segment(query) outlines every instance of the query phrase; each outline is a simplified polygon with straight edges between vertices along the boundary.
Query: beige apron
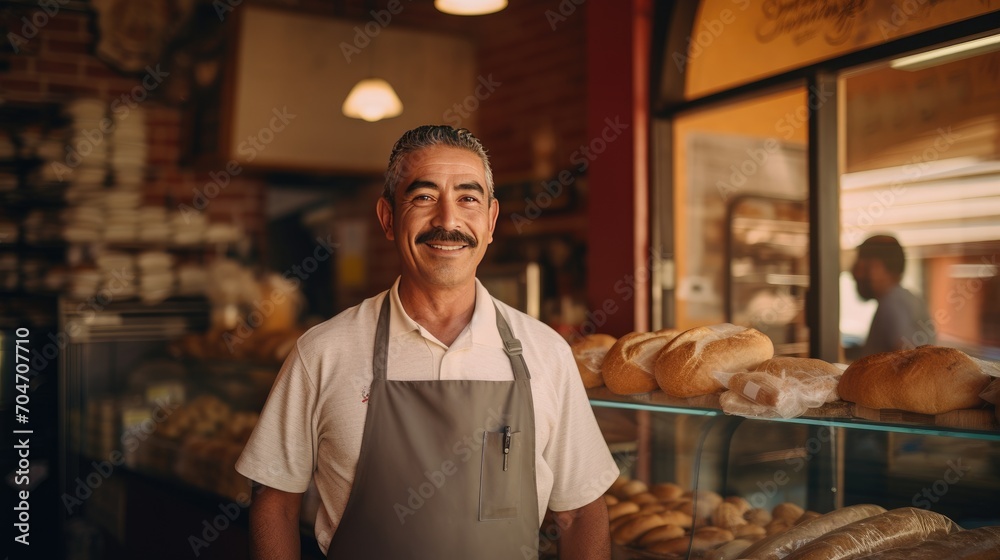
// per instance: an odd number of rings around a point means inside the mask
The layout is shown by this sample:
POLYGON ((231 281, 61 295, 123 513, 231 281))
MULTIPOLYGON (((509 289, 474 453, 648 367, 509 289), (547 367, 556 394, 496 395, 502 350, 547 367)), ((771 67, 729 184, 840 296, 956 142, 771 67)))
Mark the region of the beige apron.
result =
POLYGON ((497 308, 497 326, 515 375, 512 381, 447 380, 443 381, 392 381, 386 375, 390 305, 388 293, 380 311, 374 346, 374 371, 361 449, 351 493, 342 518, 329 546, 327 559, 511 560, 537 557, 539 523, 535 471, 535 428, 530 378, 519 343, 497 308))

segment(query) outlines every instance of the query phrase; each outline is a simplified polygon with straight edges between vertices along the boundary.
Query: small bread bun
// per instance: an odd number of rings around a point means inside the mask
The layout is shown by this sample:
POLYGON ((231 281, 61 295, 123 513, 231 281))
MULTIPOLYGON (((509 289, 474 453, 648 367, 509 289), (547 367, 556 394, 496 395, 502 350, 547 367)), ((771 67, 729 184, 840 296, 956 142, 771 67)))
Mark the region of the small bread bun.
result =
POLYGON ((602 374, 605 384, 613 393, 627 395, 651 392, 659 388, 653 373, 653 366, 658 354, 673 338, 677 331, 667 330, 645 333, 632 332, 622 337, 608 350, 602 368, 602 374))
POLYGON ((606 334, 591 334, 583 337, 570 345, 585 388, 589 389, 605 385, 601 372, 604 359, 608 351, 618 339, 606 334))
POLYGON ((619 503, 619 499, 614 496, 609 494, 605 494, 603 497, 607 506, 610 506, 619 503))
POLYGON ((793 522, 783 519, 778 519, 776 518, 765 527, 766 532, 766 536, 770 536, 784 532, 793 526, 793 522))
POLYGON ((731 529, 735 538, 755 541, 765 537, 767 533, 764 527, 750 523, 738 526, 731 529))
POLYGON ((683 495, 684 491, 679 485, 672 483, 661 483, 653 486, 650 491, 659 499, 662 501, 670 501, 678 499, 683 495))
POLYGON ((647 491, 644 491, 630 496, 629 500, 634 502, 640 505, 651 504, 658 504, 659 500, 651 493, 647 491))
POLYGON ((662 518, 656 514, 651 514, 647 515, 642 515, 627 522, 616 529, 612 534, 612 542, 622 545, 630 543, 652 529, 666 524, 662 518))
POLYGON ((768 510, 760 508, 755 508, 748 511, 744 514, 744 518, 750 523, 763 527, 769 524, 773 519, 772 515, 768 510))
POLYGON ((643 535, 637 543, 641 548, 645 548, 657 542, 683 537, 685 533, 684 529, 678 526, 670 524, 665 524, 652 529, 643 535))
POLYGON ((650 503, 644 504, 640 506, 640 513, 660 513, 670 510, 664 503, 660 502, 650 503))
POLYGON ((633 512, 621 516, 614 519, 610 521, 609 526, 609 530, 613 533, 618 528, 632 520, 641 517, 649 515, 637 512, 633 512))
POLYGON ((716 508, 711 517, 711 524, 715 527, 732 530, 736 527, 747 524, 747 522, 743 517, 737 505, 727 502, 723 502, 716 508))
POLYGON ((653 371, 658 386, 669 396, 686 398, 719 392, 725 388, 713 377, 713 371, 738 372, 752 369, 773 356, 773 344, 767 336, 755 329, 725 323, 708 327, 697 327, 681 333, 662 349, 654 364, 653 371))
POLYGON ((608 506, 608 512, 609 520, 612 521, 622 516, 629 514, 638 512, 640 508, 639 505, 632 502, 625 501, 608 506))
POLYGON ((732 532, 728 530, 710 526, 706 526, 695 530, 692 539, 692 551, 704 551, 715 547, 733 540, 734 536, 732 532))
POLYGON ((803 515, 804 509, 794 503, 788 502, 784 502, 775 506, 772 511, 773 520, 781 520, 793 523, 803 515))
POLYGON ((623 497, 628 498, 643 493, 648 492, 648 486, 640 480, 630 480, 620 488, 618 496, 619 498, 623 497))
POLYGON ((674 510, 668 510, 659 514, 662 519, 666 522, 664 523, 678 526, 684 528, 690 528, 693 523, 693 519, 690 515, 680 511, 674 510))
POLYGON ((739 496, 729 496, 723 499, 724 503, 729 503, 735 505, 741 516, 751 509, 751 506, 747 500, 739 496))

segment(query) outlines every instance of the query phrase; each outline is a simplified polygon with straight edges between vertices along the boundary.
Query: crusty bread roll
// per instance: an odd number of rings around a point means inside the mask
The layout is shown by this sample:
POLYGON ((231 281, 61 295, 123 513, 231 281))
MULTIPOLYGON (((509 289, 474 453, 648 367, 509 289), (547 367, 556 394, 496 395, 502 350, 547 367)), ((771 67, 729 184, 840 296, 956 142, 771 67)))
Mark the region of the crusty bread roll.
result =
POLYGON ((732 504, 736 506, 738 511, 740 515, 744 514, 751 509, 752 509, 750 504, 745 498, 738 496, 728 496, 722 501, 732 504))
POLYGON ((634 512, 619 516, 612 520, 610 520, 609 527, 610 532, 613 533, 620 527, 632 520, 641 517, 648 515, 640 512, 634 512))
POLYGON ((605 334, 592 334, 579 339, 570 345, 582 380, 585 388, 589 389, 604 385, 602 374, 602 364, 607 353, 617 340, 615 337, 605 334))
POLYGON ((773 344, 767 336, 755 329, 725 323, 708 327, 697 327, 681 333, 662 349, 654 364, 655 379, 659 387, 670 396, 685 398, 714 393, 725 389, 711 374, 717 371, 733 372, 751 370, 773 356, 773 344))
POLYGON ((653 373, 653 365, 660 350, 670 342, 676 334, 675 330, 666 329, 660 331, 645 333, 630 333, 620 338, 607 352, 602 368, 602 374, 605 384, 613 393, 624 395, 637 394, 650 392, 659 388, 653 373))
POLYGON ((678 499, 683 495, 684 491, 679 485, 672 483, 660 483, 654 485, 650 490, 656 497, 662 501, 672 501, 678 499))
POLYGON ((689 514, 676 510, 668 510, 670 511, 665 511, 659 514, 666 524, 669 524, 684 528, 690 528, 693 523, 693 519, 689 514))
POLYGON ((641 536, 637 543, 639 547, 644 548, 649 546, 655 543, 680 537, 682 537, 685 533, 684 529, 678 526, 669 524, 665 524, 654 528, 641 536))
POLYGON ((992 379, 983 373, 975 362, 964 353, 957 349, 937 346, 922 346, 914 349, 874 354, 860 359, 851 364, 841 377, 838 391, 842 399, 873 409, 898 409, 925 414, 941 414, 960 409, 981 407, 984 402, 979 395, 992 379))

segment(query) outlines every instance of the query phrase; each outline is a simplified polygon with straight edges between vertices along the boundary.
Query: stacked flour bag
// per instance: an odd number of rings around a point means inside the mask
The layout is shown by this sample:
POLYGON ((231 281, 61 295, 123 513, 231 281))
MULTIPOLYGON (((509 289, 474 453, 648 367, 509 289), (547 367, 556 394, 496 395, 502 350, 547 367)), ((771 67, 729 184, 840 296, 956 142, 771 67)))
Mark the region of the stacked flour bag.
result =
POLYGON ((145 111, 140 107, 136 107, 126 112, 117 112, 113 114, 114 128, 112 136, 110 159, 114 185, 118 188, 136 190, 141 189, 145 176, 146 163, 148 154, 148 148, 145 111))
POLYGON ((85 202, 94 198, 103 188, 107 179, 109 135, 113 128, 113 122, 106 117, 107 105, 101 100, 84 98, 72 101, 64 107, 64 112, 71 124, 68 143, 65 147, 66 154, 62 162, 54 162, 43 167, 43 180, 70 183, 65 195, 67 201, 71 203, 85 202))

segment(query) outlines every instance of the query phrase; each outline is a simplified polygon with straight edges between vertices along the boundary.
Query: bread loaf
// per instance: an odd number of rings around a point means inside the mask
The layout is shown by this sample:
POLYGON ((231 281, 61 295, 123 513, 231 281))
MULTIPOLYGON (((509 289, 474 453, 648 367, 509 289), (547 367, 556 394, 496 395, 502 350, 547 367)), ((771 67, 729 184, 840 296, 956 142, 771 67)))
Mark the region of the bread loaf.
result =
POLYGON ((756 369, 779 376, 792 377, 806 384, 815 384, 818 390, 823 391, 823 402, 832 402, 839 399, 837 388, 842 371, 840 368, 823 360, 808 358, 777 356, 763 363, 756 369))
POLYGON ((613 346, 617 339, 607 334, 593 334, 581 338, 570 345, 582 380, 585 388, 589 389, 604 385, 602 374, 602 367, 604 359, 609 349, 613 346))
POLYGON ((885 509, 876 505, 862 504, 840 508, 828 513, 790 528, 786 531, 771 536, 754 544, 745 551, 743 558, 751 560, 776 560, 784 557, 806 544, 825 534, 849 524, 885 512, 885 509))
POLYGON ((981 528, 956 532, 940 539, 924 542, 913 546, 885 551, 868 556, 868 560, 993 560, 1000 558, 1000 527, 983 527, 981 528))
POLYGON ((984 374, 973 360, 958 349, 935 346, 922 346, 914 349, 874 354, 860 359, 850 365, 841 378, 838 391, 842 399, 873 409, 898 409, 925 414, 940 414, 960 409, 981 407, 983 402, 979 395, 990 381, 990 377, 984 374))
POLYGON ((788 560, 847 560, 864 557, 874 553, 901 547, 911 546, 926 540, 940 539, 961 529, 945 516, 926 510, 908 507, 896 509, 854 522, 821 536, 785 557, 788 560))
POLYGON ((716 371, 743 371, 752 369, 773 356, 773 344, 769 338, 755 329, 725 323, 709 327, 697 327, 681 333, 662 349, 654 364, 655 379, 660 388, 670 396, 685 398, 719 392, 724 388, 711 374, 716 371))
POLYGON ((648 333, 630 333, 620 338, 607 352, 602 367, 602 374, 605 385, 615 394, 625 395, 645 393, 658 389, 657 383, 653 373, 653 366, 657 355, 673 338, 677 331, 667 329, 648 333))

